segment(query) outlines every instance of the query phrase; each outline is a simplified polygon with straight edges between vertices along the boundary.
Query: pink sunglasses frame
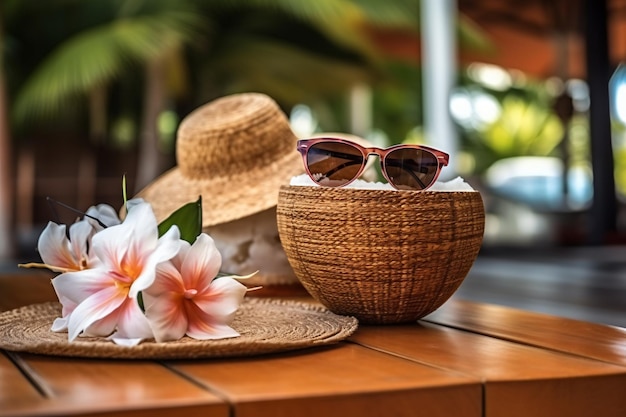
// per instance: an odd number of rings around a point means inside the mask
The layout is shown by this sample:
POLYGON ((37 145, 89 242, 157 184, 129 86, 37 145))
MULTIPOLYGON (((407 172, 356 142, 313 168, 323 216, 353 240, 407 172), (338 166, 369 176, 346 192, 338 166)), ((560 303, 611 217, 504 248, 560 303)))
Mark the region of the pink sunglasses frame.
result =
POLYGON ((398 144, 386 148, 372 147, 364 147, 354 142, 340 138, 324 137, 319 138, 303 139, 297 141, 297 150, 302 156, 305 169, 310 178, 316 183, 319 184, 315 179, 309 169, 307 158, 308 152, 311 147, 319 143, 329 142, 336 143, 340 143, 351 146, 360 151, 363 157, 363 162, 355 177, 339 187, 348 185, 360 177, 367 165, 368 157, 373 154, 378 155, 380 161, 382 173, 392 187, 399 189, 389 178, 386 169, 385 161, 388 154, 399 149, 415 149, 427 152, 435 156, 438 163, 436 172, 431 182, 422 189, 417 189, 412 191, 423 191, 428 189, 435 183, 439 176, 443 167, 448 165, 450 156, 446 153, 437 149, 421 145, 398 144))

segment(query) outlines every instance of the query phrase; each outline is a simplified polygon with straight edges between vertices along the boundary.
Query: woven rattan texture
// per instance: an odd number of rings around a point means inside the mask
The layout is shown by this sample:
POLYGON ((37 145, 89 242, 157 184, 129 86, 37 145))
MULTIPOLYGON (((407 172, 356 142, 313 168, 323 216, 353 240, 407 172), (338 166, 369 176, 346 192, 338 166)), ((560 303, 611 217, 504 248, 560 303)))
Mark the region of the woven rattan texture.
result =
POLYGON ((336 315, 316 304, 284 300, 276 298, 261 299, 247 298, 238 311, 232 325, 242 336, 234 338, 202 341, 185 337, 177 341, 161 343, 147 341, 133 347, 120 346, 101 338, 80 338, 70 344, 67 333, 55 333, 50 330, 53 320, 61 314, 61 305, 53 302, 27 306, 0 314, 0 349, 61 356, 103 358, 148 359, 177 359, 246 356, 300 349, 336 343, 348 337, 356 330, 358 323, 355 318, 336 315))
POLYGON ((150 202, 159 223, 183 205, 203 197, 203 227, 226 223, 252 215, 276 206, 278 189, 294 176, 304 172, 300 155, 296 150, 297 137, 291 130, 287 117, 274 100, 267 95, 256 93, 242 93, 219 98, 196 109, 185 117, 178 128, 176 144, 177 165, 156 179, 136 195, 150 202))
POLYGON ((479 192, 401 192, 397 191, 295 186, 285 186, 280 189, 277 217, 281 242, 297 277, 313 296, 335 313, 353 315, 363 323, 393 323, 414 321, 437 309, 456 291, 469 271, 481 246, 484 228, 484 208, 479 192))

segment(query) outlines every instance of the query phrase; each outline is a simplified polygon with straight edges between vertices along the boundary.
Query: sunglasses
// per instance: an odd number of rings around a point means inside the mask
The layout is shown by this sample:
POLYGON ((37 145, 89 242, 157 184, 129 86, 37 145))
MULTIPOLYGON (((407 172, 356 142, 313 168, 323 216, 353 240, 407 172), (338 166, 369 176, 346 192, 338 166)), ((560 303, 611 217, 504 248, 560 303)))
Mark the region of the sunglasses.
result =
POLYGON ((393 187, 399 190, 426 190, 434 184, 440 173, 443 166, 448 165, 449 155, 441 151, 429 147, 417 145, 395 145, 384 149, 375 147, 366 148, 348 140, 335 138, 317 138, 313 139, 302 139, 297 142, 297 150, 301 153, 306 171, 312 180, 319 185, 331 187, 341 187, 349 184, 359 177, 365 169, 369 155, 374 154, 379 156, 383 175, 393 187))

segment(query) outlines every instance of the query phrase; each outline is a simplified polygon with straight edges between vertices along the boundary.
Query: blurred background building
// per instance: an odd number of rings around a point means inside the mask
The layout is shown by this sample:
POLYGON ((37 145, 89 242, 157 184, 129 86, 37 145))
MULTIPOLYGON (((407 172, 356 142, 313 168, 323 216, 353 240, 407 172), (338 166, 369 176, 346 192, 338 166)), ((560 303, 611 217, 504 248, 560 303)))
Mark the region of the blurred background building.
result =
POLYGON ((247 91, 263 92, 275 98, 290 117, 295 131, 303 137, 320 130, 359 134, 382 146, 402 142, 423 142, 451 153, 454 159, 449 174, 460 175, 482 192, 488 214, 484 248, 510 247, 525 248, 616 244, 625 242, 626 150, 626 67, 619 64, 626 60, 626 0, 371 0, 302 1, 274 0, 4 0, 0 7, 0 259, 33 258, 37 237, 48 220, 68 221, 76 214, 51 207, 48 197, 84 211, 94 203, 122 204, 122 176, 126 176, 129 193, 135 192, 175 163, 174 147, 177 125, 189 111, 221 95, 247 91))

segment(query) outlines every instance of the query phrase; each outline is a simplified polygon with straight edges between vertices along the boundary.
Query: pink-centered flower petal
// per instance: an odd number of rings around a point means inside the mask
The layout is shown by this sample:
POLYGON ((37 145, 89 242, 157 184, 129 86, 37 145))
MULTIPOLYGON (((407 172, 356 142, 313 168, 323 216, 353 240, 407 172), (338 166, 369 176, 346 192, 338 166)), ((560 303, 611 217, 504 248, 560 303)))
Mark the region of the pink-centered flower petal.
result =
POLYGON ((165 262, 158 265, 157 270, 157 277, 152 286, 142 292, 143 296, 146 317, 148 318, 154 334, 155 340, 161 342, 172 340, 177 340, 184 336, 187 328, 187 320, 182 307, 184 288, 182 279, 179 271, 175 266, 173 262, 165 262))
POLYGON ((92 236, 96 231, 88 221, 83 219, 69 226, 69 240, 66 234, 66 226, 57 224, 50 222, 46 227, 40 236, 38 243, 38 248, 44 264, 39 266, 43 266, 53 270, 61 270, 77 271, 94 267, 97 260, 89 251, 92 236))
POLYGON ((91 238, 94 232, 93 227, 85 220, 81 220, 69 226, 69 233, 70 245, 72 249, 73 256, 82 270, 93 266, 93 261, 90 257, 88 250, 91 238))
MULTIPOLYGON (((62 305, 63 309, 62 315, 64 316, 68 315, 71 311, 73 311, 76 306, 78 302, 66 295, 62 293, 61 294, 57 294, 59 301, 62 305)), ((87 297, 88 295, 92 293, 90 292, 85 295, 83 299, 87 297)), ((73 294, 78 296, 80 296, 77 294, 73 294)), ((54 290, 54 285, 53 288, 54 290)))
POLYGON ((156 219, 151 208, 147 202, 135 206, 130 210, 127 217, 123 223, 117 226, 110 227, 96 234, 92 241, 94 252, 103 263, 104 267, 116 275, 126 277, 131 283, 129 294, 130 298, 135 298, 138 292, 148 288, 154 281, 156 267, 159 263, 167 261, 176 255, 180 247, 180 232, 176 226, 171 228, 159 239, 156 219))
POLYGON ((206 291, 193 298, 193 301, 203 313, 212 318, 212 321, 217 321, 225 323, 230 323, 244 298, 247 290, 245 286, 234 279, 229 277, 222 277, 214 280, 206 291))
MULTIPOLYGON (((70 342, 74 340, 79 334, 87 329, 94 323, 104 318, 113 312, 125 302, 127 295, 123 289, 116 286, 111 286, 93 294, 78 305, 70 315, 68 325, 68 337, 70 342)), ((104 333, 97 336, 109 336, 104 333)))
MULTIPOLYGON (((93 237, 93 250, 100 260, 104 262, 107 268, 111 269, 128 268, 133 267, 135 263, 143 264, 149 253, 157 246, 158 238, 158 230, 155 217, 149 204, 145 203, 134 206, 123 223, 103 230, 93 237)), ((124 273, 139 274, 134 270, 129 270, 124 273)))
POLYGON ((132 238, 133 229, 129 227, 125 227, 123 223, 103 230, 94 235, 92 239, 92 248, 91 250, 100 261, 104 269, 111 271, 117 271, 121 266, 122 260, 127 250, 125 244, 132 238))
POLYGON ((157 246, 158 236, 158 227, 157 220, 149 203, 142 203, 134 206, 129 211, 123 225, 133 230, 133 235, 130 244, 129 251, 144 252, 151 251, 157 246))
POLYGON ((172 226, 165 234, 158 239, 158 245, 149 255, 146 260, 146 263, 141 275, 134 281, 131 287, 129 295, 136 298, 137 293, 144 290, 152 285, 155 279, 157 265, 161 263, 169 260, 176 255, 180 248, 180 232, 177 226, 172 226))
POLYGON ((156 342, 162 342, 181 339, 186 333, 188 326, 187 316, 184 307, 184 297, 178 292, 166 292, 156 297, 152 297, 149 306, 146 307, 146 317, 149 321, 153 331, 156 342))
POLYGON ((84 331, 83 335, 105 337, 107 336, 117 344, 128 346, 133 346, 139 343, 141 340, 153 337, 152 330, 135 300, 126 297, 126 300, 114 311, 102 319, 92 324, 84 331))
MULTIPOLYGON (((182 269, 182 264, 188 253, 191 247, 190 243, 184 240, 179 240, 179 250, 176 256, 173 257, 170 261, 173 266, 179 271, 183 270, 182 269)), ((179 274, 180 276, 180 271, 179 274)))
POLYGON ((92 337, 104 337, 113 334, 117 326, 119 315, 119 308, 117 309, 101 319, 96 321, 89 326, 82 334, 83 336, 92 337))
POLYGON ((215 279, 221 263, 221 258, 212 239, 207 234, 201 234, 191 246, 182 245, 180 252, 172 261, 159 265, 154 284, 143 293, 147 319, 149 320, 157 341, 177 340, 185 334, 198 339, 216 339, 239 336, 237 332, 229 326, 246 292, 246 287, 230 277, 215 279))
POLYGON ((107 204, 99 204, 89 208, 86 213, 85 219, 91 224, 93 228, 97 231, 104 230, 100 223, 108 227, 120 224, 120 220, 117 212, 114 208, 107 204))
POLYGON ((214 316, 205 313, 194 303, 188 303, 186 306, 186 310, 189 323, 188 324, 187 335, 195 339, 202 340, 210 340, 227 338, 239 336, 239 333, 232 328, 226 323, 216 320, 214 316))
POLYGON ((69 317, 63 316, 64 317, 57 318, 54 320, 50 330, 54 332, 60 332, 67 331, 68 325, 69 317))
POLYGON ((140 342, 141 340, 153 337, 153 332, 150 324, 141 310, 136 299, 132 298, 127 298, 118 310, 117 331, 110 337, 117 343, 131 346, 140 342))
POLYGON ((115 343, 123 346, 130 347, 138 345, 143 339, 144 338, 125 338, 117 337, 114 333, 109 339, 113 341, 115 343))
POLYGON ((151 286, 142 292, 146 309, 150 306, 151 303, 155 301, 154 299, 164 293, 173 292, 181 295, 185 290, 181 276, 179 271, 172 262, 162 262, 157 267, 157 278, 151 286))
POLYGON ((72 308, 72 304, 75 306, 82 302, 90 296, 109 287, 115 286, 115 283, 105 271, 98 269, 90 269, 86 270, 66 273, 56 276, 51 282, 59 300, 65 308, 72 308))
POLYGON ((186 288, 194 288, 201 292, 205 291, 210 285, 212 281, 217 275, 221 266, 222 258, 213 240, 209 235, 203 233, 198 236, 186 255, 182 263, 181 270, 181 275, 186 288))
POLYGON ((66 226, 57 224, 50 221, 42 232, 38 240, 38 251, 44 263, 48 265, 77 271, 81 269, 80 261, 75 259, 73 251, 69 241, 66 235, 66 226))

